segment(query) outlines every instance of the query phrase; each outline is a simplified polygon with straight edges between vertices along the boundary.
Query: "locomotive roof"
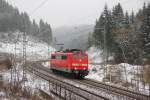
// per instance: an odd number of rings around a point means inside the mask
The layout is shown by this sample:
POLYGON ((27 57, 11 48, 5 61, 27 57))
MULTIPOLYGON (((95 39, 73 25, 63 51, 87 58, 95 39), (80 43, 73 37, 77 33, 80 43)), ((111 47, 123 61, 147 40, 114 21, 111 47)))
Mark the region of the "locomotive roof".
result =
POLYGON ((60 54, 69 53, 73 53, 82 52, 82 50, 78 49, 66 49, 66 50, 54 52, 60 54))

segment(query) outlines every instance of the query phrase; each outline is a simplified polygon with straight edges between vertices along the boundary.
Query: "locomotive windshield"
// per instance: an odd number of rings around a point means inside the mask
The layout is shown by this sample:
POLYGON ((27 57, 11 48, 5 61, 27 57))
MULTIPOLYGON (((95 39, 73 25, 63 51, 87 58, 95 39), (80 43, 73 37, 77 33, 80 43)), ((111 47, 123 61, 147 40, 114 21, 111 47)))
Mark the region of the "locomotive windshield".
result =
POLYGON ((73 55, 73 59, 86 59, 87 57, 87 55, 83 53, 74 53, 73 55))
POLYGON ((70 52, 73 53, 77 53, 82 52, 82 50, 76 49, 67 49, 62 52, 66 53, 70 52))

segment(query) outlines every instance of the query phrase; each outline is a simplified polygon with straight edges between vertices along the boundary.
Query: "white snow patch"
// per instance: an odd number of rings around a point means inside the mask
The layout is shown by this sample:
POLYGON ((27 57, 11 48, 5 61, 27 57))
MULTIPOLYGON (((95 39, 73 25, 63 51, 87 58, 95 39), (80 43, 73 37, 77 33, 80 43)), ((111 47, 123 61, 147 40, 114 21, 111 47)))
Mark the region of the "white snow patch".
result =
MULTIPOLYGON (((30 36, 27 36, 26 49, 27 59, 29 60, 33 60, 33 61, 35 60, 48 59, 50 58, 50 54, 56 50, 52 47, 47 45, 49 44, 42 42, 37 39, 30 36)), ((0 41, 0 52, 2 52, 14 54, 16 53, 18 57, 22 57, 23 53, 22 55, 23 49, 23 36, 22 34, 24 33, 15 33, 17 34, 21 35, 20 36, 17 42, 16 41, 16 45, 15 42, 4 42, 0 41), (16 47, 16 51, 15 51, 15 47, 16 47)))
POLYGON ((46 61, 48 62, 44 62, 41 64, 45 67, 48 67, 49 69, 50 65, 50 61, 46 61))
MULTIPOLYGON (((140 90, 140 92, 145 94, 149 94, 149 88, 150 88, 148 84, 147 84, 144 86, 142 81, 140 81, 140 77, 136 76, 139 75, 140 75, 142 70, 143 70, 143 66, 135 65, 131 65, 126 63, 122 63, 120 64, 112 65, 108 65, 104 66, 104 65, 89 64, 89 74, 84 78, 87 78, 95 80, 102 82, 103 82, 104 78, 106 78, 105 74, 105 70, 107 70, 107 77, 109 77, 110 71, 113 78, 114 77, 115 77, 115 81, 117 86, 123 87, 122 84, 127 83, 133 84, 134 86, 133 88, 131 86, 126 88, 131 88, 137 91, 137 87, 138 89, 138 93, 140 90)), ((102 57, 102 51, 99 50, 94 47, 91 47, 88 51, 89 59, 89 63, 96 63, 98 64, 103 62, 102 57)), ((112 55, 110 58, 109 56, 109 60, 113 60, 114 59, 112 55)), ((107 83, 109 84, 116 85, 113 83, 109 82, 109 79, 107 83)))
POLYGON ((89 62, 96 63, 101 63, 102 61, 102 51, 98 49, 95 47, 91 47, 88 51, 89 62))
POLYGON ((5 97, 7 95, 5 93, 1 91, 0 93, 0 97, 5 97))
MULTIPOLYGON (((24 83, 20 84, 24 87, 28 88, 32 94, 36 92, 40 89, 44 90, 45 91, 49 92, 49 88, 46 88, 50 86, 49 85, 47 81, 43 80, 42 79, 37 77, 33 74, 27 72, 26 74, 27 82, 26 80, 24 85, 24 83)), ((11 83, 15 83, 13 82, 18 80, 16 79, 19 78, 19 81, 21 81, 23 77, 23 72, 22 68, 18 69, 20 70, 16 69, 18 70, 18 76, 14 73, 11 73, 11 70, 10 70, 6 72, 2 73, 4 78, 4 81, 7 81, 11 83), (12 74, 13 77, 11 77, 12 74)), ((18 68, 20 67, 19 65, 21 64, 18 64, 19 67, 18 68)))
POLYGON ((84 78, 94 79, 95 80, 102 81, 104 77, 104 70, 100 70, 103 69, 103 66, 97 65, 91 65, 90 63, 89 68, 89 74, 84 78))

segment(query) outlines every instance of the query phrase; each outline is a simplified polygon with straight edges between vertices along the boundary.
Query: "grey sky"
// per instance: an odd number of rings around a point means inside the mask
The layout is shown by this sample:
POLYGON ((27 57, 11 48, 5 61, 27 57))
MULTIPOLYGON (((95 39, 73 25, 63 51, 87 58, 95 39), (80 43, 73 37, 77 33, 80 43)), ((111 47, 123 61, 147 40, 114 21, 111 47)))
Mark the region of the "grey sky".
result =
POLYGON ((7 0, 11 5, 12 3, 14 7, 15 5, 21 11, 25 11, 29 14, 30 14, 30 17, 36 19, 38 22, 40 18, 44 19, 46 21, 51 24, 52 28, 56 27, 65 26, 75 25, 82 24, 95 24, 96 17, 97 18, 98 18, 103 9, 105 4, 107 3, 108 7, 111 8, 116 4, 119 2, 122 4, 124 11, 128 10, 131 12, 132 10, 136 11, 143 6, 144 1, 146 2, 150 0, 46 0, 48 1, 32 14, 31 13, 32 12, 45 0, 7 0))

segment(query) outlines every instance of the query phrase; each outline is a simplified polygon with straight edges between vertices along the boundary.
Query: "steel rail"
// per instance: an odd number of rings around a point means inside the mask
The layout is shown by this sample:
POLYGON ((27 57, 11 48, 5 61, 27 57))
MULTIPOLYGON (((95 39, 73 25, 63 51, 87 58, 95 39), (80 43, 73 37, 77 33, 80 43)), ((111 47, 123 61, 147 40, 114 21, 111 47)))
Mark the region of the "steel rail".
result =
POLYGON ((131 91, 132 90, 128 90, 121 88, 117 87, 103 83, 94 81, 95 80, 93 80, 86 79, 81 81, 77 80, 73 80, 76 82, 80 84, 83 84, 89 86, 89 87, 105 91, 107 93, 113 95, 119 95, 120 97, 120 95, 125 98, 133 99, 140 100, 150 100, 150 97, 146 95, 131 91))
POLYGON ((111 85, 101 82, 96 81, 89 79, 85 79, 84 81, 85 83, 94 84, 96 86, 102 86, 107 89, 109 88, 110 91, 119 93, 125 95, 129 96, 130 97, 134 97, 134 99, 141 100, 150 100, 150 96, 136 92, 125 88, 121 88, 116 86, 111 85))
POLYGON ((45 71, 42 72, 40 69, 39 71, 37 67, 36 69, 32 67, 33 68, 29 67, 27 68, 31 68, 28 70, 32 71, 30 70, 34 70, 34 74, 38 76, 38 77, 42 77, 41 78, 46 80, 49 81, 59 84, 64 88, 65 88, 70 91, 74 94, 87 100, 90 100, 88 96, 87 95, 85 96, 80 94, 80 93, 84 92, 84 94, 92 95, 93 96, 96 98, 100 98, 95 100, 100 100, 98 99, 103 100, 108 100, 108 99, 101 96, 92 92, 88 91, 76 86, 63 81, 56 78, 52 76, 48 73, 45 73, 45 71))
MULTIPOLYGON (((143 94, 133 91, 131 91, 131 90, 118 87, 108 84, 100 82, 94 81, 95 80, 86 79, 81 81, 76 80, 72 80, 72 81, 77 82, 81 84, 82 84, 98 89, 99 87, 100 91, 102 88, 105 92, 105 89, 107 92, 108 90, 110 94, 111 92, 117 94, 128 97, 133 99, 140 100, 150 100, 150 96, 143 94)), ((47 72, 49 73, 51 72, 47 69, 49 68, 44 67, 40 67, 42 66, 36 63, 36 66, 38 66, 38 68, 47 72)))

